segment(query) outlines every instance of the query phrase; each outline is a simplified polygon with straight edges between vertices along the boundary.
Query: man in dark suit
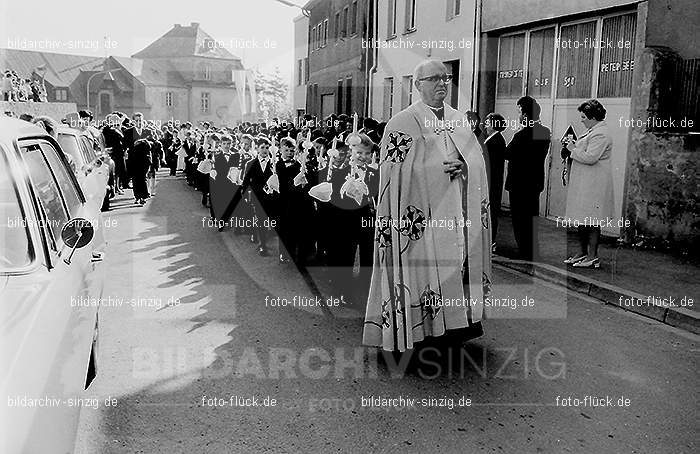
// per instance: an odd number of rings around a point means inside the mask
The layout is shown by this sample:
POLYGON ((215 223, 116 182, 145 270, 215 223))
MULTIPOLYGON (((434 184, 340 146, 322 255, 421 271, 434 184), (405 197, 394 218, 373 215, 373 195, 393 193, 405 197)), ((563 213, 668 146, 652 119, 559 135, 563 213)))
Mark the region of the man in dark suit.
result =
POLYGON ((492 243, 496 243, 498 224, 498 220, 500 213, 503 188, 503 180, 505 161, 505 155, 506 145, 505 140, 501 133, 506 129, 506 122, 504 117, 496 113, 491 113, 486 118, 484 123, 486 130, 487 137, 484 143, 488 154, 490 168, 488 184, 489 184, 489 192, 492 232, 492 243))
MULTIPOLYGON (((123 131, 124 137, 124 144, 127 154, 127 169, 129 176, 133 179, 135 174, 141 175, 143 158, 139 157, 131 160, 131 154, 135 152, 135 145, 140 140, 146 140, 152 143, 155 140, 150 129, 145 126, 147 126, 143 118, 143 114, 137 111, 133 116, 133 125, 129 126, 123 131), (132 163, 137 163, 135 169, 131 167, 132 163)), ((138 197, 134 194, 137 201, 143 201, 150 196, 147 189, 140 188, 138 197)), ((148 159, 150 167, 150 154, 151 148, 149 143, 148 152, 149 157, 148 159)), ((143 155, 143 149, 138 153, 143 155)), ((146 172, 149 170, 147 166, 146 172)), ((136 194, 136 187, 134 191, 136 194)))
POLYGON ((127 164, 131 173, 133 184, 133 192, 136 204, 144 205, 149 195, 146 179, 147 175, 152 163, 151 152, 151 142, 145 139, 140 139, 135 142, 134 146, 130 149, 127 164))
POLYGON ((120 125, 120 121, 118 116, 114 114, 107 115, 107 124, 102 131, 106 147, 110 150, 110 156, 115 164, 115 190, 116 194, 123 194, 122 189, 127 186, 128 180, 125 157, 125 152, 124 137, 120 125))
POLYGON ((551 142, 551 131, 539 122, 541 108, 534 98, 525 95, 516 102, 520 112, 521 129, 515 133, 513 138, 506 148, 505 158, 508 162, 508 172, 505 187, 509 192, 512 221, 515 237, 522 259, 531 261, 537 259, 537 233, 536 218, 539 213, 539 197, 544 188, 544 166, 551 142))

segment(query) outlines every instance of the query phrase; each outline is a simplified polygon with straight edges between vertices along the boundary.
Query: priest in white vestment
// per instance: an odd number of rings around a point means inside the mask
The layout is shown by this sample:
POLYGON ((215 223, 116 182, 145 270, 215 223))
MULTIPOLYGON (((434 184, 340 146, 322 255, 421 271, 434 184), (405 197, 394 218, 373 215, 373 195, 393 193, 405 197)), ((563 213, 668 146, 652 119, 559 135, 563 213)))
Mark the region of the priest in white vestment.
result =
POLYGON ((442 62, 427 60, 417 66, 413 80, 421 99, 397 114, 388 122, 381 143, 380 166, 380 183, 375 226, 375 248, 372 279, 364 323, 363 344, 393 351, 406 351, 429 336, 442 336, 449 330, 463 329, 469 338, 476 331, 481 334, 484 300, 489 294, 491 283, 491 243, 488 190, 485 165, 480 147, 466 117, 444 102, 451 77, 442 62))

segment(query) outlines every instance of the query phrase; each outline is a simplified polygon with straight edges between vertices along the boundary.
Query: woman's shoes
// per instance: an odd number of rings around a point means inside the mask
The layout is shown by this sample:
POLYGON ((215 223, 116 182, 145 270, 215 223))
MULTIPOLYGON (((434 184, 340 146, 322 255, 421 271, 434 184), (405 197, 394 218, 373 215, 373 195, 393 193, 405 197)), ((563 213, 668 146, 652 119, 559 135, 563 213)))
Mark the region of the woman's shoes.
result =
POLYGON ((583 255, 579 256, 574 256, 570 257, 563 262, 563 263, 568 264, 574 264, 583 260, 586 259, 586 255, 583 255))
POLYGON ((592 259, 585 259, 577 262, 573 264, 573 267, 584 268, 600 268, 600 261, 598 257, 596 257, 592 259))

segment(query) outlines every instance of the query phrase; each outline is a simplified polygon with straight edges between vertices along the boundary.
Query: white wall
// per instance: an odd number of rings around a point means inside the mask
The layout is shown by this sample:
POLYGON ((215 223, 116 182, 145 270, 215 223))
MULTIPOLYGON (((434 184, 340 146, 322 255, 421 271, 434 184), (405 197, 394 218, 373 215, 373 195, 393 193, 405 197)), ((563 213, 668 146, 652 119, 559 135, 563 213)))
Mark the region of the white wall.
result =
POLYGON ((308 37, 309 19, 302 15, 294 18, 294 59, 292 71, 292 99, 293 113, 296 113, 298 109, 305 109, 306 101, 306 85, 302 82, 299 86, 297 78, 297 70, 298 60, 302 60, 302 66, 304 59, 308 57, 308 37))
MULTIPOLYGON (((460 60, 460 67, 458 109, 462 111, 470 110, 471 102, 471 90, 474 60, 474 20, 476 5, 475 0, 462 0, 460 15, 447 20, 447 7, 453 3, 448 0, 417 1, 416 31, 404 34, 405 12, 406 0, 397 0, 397 13, 396 37, 387 43, 400 43, 402 48, 380 48, 378 52, 377 70, 372 79, 372 91, 370 111, 375 118, 382 119, 384 100, 383 82, 386 77, 394 77, 394 94, 393 113, 401 111, 402 87, 402 78, 412 74, 416 65, 422 61, 429 58, 443 61, 460 60)), ((389 0, 378 2, 378 38, 383 42, 387 40, 389 0)), ((416 100, 415 90, 413 100, 416 100)))
POLYGON ((150 115, 151 119, 158 120, 164 123, 171 119, 183 122, 188 120, 188 90, 185 88, 180 88, 153 86, 147 86, 145 91, 146 101, 151 107, 150 115), (165 103, 165 92, 173 92, 173 107, 167 107, 165 103))

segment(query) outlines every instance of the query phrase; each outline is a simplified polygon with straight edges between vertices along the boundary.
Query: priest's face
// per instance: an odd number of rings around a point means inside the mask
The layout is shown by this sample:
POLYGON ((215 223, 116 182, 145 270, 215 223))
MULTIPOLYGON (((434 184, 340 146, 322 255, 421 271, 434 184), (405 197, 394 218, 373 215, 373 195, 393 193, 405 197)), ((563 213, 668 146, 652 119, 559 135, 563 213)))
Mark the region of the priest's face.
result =
POLYGON ((442 63, 436 62, 429 62, 420 68, 416 75, 415 86, 420 95, 423 102, 434 107, 441 105, 446 97, 448 88, 449 78, 446 67, 442 63))

